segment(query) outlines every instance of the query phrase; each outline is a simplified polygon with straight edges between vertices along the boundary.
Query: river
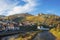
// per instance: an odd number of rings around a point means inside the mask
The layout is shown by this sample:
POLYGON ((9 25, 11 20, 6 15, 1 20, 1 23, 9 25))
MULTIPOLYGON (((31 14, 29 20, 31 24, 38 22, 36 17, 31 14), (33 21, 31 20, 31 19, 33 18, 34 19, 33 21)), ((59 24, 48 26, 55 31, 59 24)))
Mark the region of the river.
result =
MULTIPOLYGON (((34 40, 55 40, 57 38, 55 36, 48 31, 44 31, 42 32, 37 34, 35 38, 31 39, 34 40)), ((0 37, 0 40, 15 40, 17 38, 20 38, 20 34, 15 34, 17 35, 13 35, 2 37, 0 37)), ((17 39, 17 40, 18 40, 19 39, 17 39)))
POLYGON ((32 40, 56 40, 56 38, 53 34, 48 31, 44 31, 42 32, 37 34, 35 38, 32 40))

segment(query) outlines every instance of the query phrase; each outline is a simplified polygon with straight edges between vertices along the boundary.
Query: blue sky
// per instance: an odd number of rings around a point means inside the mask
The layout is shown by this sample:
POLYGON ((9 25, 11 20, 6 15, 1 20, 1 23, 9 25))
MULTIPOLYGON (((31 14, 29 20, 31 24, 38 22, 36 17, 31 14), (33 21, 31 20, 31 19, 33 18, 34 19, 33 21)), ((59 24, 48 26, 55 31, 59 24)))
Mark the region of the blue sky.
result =
POLYGON ((37 15, 39 13, 51 14, 55 14, 60 16, 60 0, 0 0, 0 15, 7 15, 5 16, 12 15, 22 13, 29 13, 35 15, 37 15))

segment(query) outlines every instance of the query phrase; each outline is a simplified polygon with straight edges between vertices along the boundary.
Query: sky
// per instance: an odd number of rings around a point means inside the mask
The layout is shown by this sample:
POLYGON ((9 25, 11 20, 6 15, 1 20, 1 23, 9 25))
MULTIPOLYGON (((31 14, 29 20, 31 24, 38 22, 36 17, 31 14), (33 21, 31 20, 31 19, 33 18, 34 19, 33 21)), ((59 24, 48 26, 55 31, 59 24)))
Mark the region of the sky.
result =
POLYGON ((0 0, 0 15, 6 15, 7 16, 17 14, 23 13, 27 13, 31 14, 36 15, 39 13, 52 14, 59 15, 60 17, 60 0, 0 0))

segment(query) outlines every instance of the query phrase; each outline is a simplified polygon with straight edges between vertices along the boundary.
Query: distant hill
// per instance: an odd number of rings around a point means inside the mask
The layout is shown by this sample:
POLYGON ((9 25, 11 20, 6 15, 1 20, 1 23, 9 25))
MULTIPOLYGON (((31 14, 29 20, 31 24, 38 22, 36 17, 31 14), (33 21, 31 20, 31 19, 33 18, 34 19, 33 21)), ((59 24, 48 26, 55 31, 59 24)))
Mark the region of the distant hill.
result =
POLYGON ((0 15, 0 19, 2 17, 6 17, 4 15, 0 15))
POLYGON ((34 16, 28 13, 21 13, 19 14, 11 15, 4 18, 10 20, 17 22, 21 21, 21 20, 25 19, 26 16, 34 16))
POLYGON ((9 15, 12 16, 21 17, 30 16, 34 16, 28 13, 19 13, 21 14, 9 15))

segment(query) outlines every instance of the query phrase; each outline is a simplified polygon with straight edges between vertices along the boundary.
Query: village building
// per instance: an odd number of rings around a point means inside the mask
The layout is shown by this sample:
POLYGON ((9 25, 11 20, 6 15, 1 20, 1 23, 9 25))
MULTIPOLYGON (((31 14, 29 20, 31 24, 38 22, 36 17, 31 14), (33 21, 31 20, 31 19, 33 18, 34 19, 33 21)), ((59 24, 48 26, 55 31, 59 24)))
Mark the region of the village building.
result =
POLYGON ((39 30, 49 30, 49 28, 45 25, 38 25, 37 28, 39 30))

